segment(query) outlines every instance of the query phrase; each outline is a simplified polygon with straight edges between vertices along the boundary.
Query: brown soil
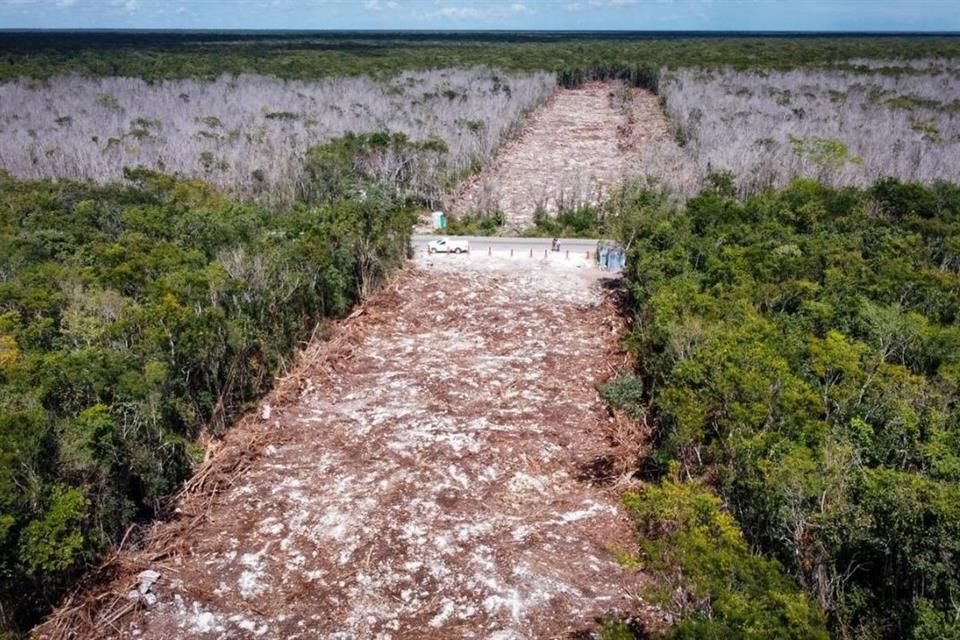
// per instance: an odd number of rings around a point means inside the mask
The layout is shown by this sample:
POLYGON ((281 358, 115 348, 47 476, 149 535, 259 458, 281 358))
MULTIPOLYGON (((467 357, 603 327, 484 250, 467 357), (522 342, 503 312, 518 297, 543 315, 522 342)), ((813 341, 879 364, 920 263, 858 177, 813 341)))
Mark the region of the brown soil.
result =
MULTIPOLYGON (((183 499, 181 522, 163 527, 127 573, 149 567, 163 574, 151 591, 159 601, 97 625, 97 636, 132 638, 569 638, 594 628, 597 617, 611 612, 654 620, 657 613, 636 596, 646 577, 614 562, 616 549, 632 547, 632 527, 613 487, 603 485, 592 471, 609 466, 612 422, 594 388, 624 362, 617 348, 620 325, 616 309, 602 297, 597 271, 533 260, 522 270, 472 257, 448 258, 413 266, 328 341, 315 345, 302 366, 256 415, 233 431, 205 473, 211 478, 219 457, 233 456, 225 468, 236 470, 212 497, 183 499)), ((121 595, 136 584, 132 575, 113 587, 121 595)))
POLYGON ((520 134, 502 147, 495 162, 465 183, 456 193, 448 208, 455 215, 501 210, 507 218, 506 230, 524 229, 533 225, 534 213, 539 209, 549 213, 582 205, 599 203, 626 178, 644 175, 670 176, 671 183, 688 179, 689 164, 673 140, 670 125, 660 107, 656 96, 645 90, 625 88, 620 84, 596 82, 577 89, 560 89, 533 114, 520 134))

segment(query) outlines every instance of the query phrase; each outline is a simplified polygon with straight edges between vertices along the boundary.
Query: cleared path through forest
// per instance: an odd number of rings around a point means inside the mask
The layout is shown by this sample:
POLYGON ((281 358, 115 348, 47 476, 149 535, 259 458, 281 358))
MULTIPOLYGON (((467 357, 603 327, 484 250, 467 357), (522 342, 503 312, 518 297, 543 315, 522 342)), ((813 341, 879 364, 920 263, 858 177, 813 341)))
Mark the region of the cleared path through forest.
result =
POLYGON ((610 612, 633 613, 644 607, 635 595, 644 577, 615 563, 615 550, 630 546, 631 525, 613 490, 589 481, 586 470, 610 451, 606 433, 609 419, 594 387, 617 367, 618 314, 603 298, 599 272, 577 262, 532 260, 520 271, 511 260, 477 256, 418 256, 413 266, 348 322, 301 373, 290 403, 261 409, 260 419, 232 431, 227 441, 257 442, 259 454, 176 543, 179 552, 152 565, 162 576, 150 589, 158 601, 122 623, 122 638, 558 638, 593 629, 596 618, 610 612))
POLYGON ((694 178, 692 165, 673 140, 669 122, 660 107, 657 97, 649 91, 626 87, 616 82, 593 82, 576 89, 560 89, 543 105, 532 113, 520 134, 500 148, 496 161, 463 184, 452 199, 449 208, 456 215, 501 211, 506 217, 505 231, 531 228, 538 208, 550 214, 587 204, 597 204, 628 178, 644 175, 656 176, 679 191, 683 191, 694 178))

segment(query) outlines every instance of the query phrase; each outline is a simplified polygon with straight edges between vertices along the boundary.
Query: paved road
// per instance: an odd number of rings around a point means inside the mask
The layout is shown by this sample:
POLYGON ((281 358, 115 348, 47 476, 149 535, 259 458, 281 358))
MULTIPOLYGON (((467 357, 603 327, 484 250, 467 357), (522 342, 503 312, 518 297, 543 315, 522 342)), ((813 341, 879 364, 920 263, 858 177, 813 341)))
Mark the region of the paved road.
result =
MULTIPOLYGON (((553 238, 531 237, 454 236, 459 240, 467 240, 470 245, 471 253, 485 252, 491 249, 497 252, 508 251, 512 249, 516 252, 528 251, 532 248, 536 254, 541 254, 544 249, 550 250, 553 238)), ((598 239, 572 239, 560 238, 560 245, 561 251, 582 252, 590 251, 592 253, 596 251, 598 239)), ((445 236, 433 235, 413 235, 412 244, 416 250, 425 250, 427 243, 445 236)))
MULTIPOLYGON (((457 236, 457 239, 468 240, 470 249, 470 257, 478 259, 487 258, 516 260, 529 259, 545 260, 549 262, 575 263, 579 266, 600 266, 596 263, 599 240, 594 239, 572 238, 559 238, 560 252, 550 251, 553 238, 529 237, 499 237, 457 236)), ((418 256, 427 255, 427 244, 431 241, 444 237, 436 235, 414 235, 412 239, 413 249, 418 256)), ((606 263, 604 268, 614 271, 619 271, 621 266, 612 261, 606 263)))

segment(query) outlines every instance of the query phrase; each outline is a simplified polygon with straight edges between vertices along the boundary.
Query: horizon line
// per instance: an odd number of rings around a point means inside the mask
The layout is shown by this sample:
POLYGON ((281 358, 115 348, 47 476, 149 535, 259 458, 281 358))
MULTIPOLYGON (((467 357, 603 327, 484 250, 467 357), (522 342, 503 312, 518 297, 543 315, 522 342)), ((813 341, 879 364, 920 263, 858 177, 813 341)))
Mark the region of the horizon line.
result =
POLYGON ((122 32, 155 33, 294 33, 302 34, 319 33, 329 34, 344 33, 378 33, 385 34, 408 33, 458 33, 473 34, 496 33, 603 34, 658 34, 662 33, 721 34, 829 34, 878 35, 925 35, 960 36, 960 30, 935 31, 931 30, 883 30, 783 29, 749 29, 745 30, 719 29, 537 29, 445 29, 438 28, 404 29, 337 28, 332 29, 276 28, 265 29, 249 28, 221 28, 203 27, 179 28, 112 27, 0 27, 0 33, 61 32, 84 32, 103 33, 122 32))

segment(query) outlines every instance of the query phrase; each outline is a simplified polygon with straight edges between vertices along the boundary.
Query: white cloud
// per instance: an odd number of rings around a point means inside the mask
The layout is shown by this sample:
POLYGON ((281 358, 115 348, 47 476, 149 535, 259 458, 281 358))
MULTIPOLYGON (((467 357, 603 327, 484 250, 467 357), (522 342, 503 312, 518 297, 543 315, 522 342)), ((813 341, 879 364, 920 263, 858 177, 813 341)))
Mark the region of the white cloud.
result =
MULTIPOLYGON (((658 15, 664 8, 675 5, 676 0, 564 0, 558 7, 570 12, 604 12, 611 14, 618 11, 625 13, 636 12, 642 9, 649 15, 658 15)), ((712 3, 714 0, 699 0, 700 6, 712 3)), ((615 21, 621 18, 609 16, 607 19, 615 21)), ((689 4, 697 0, 685 0, 689 4)))
POLYGON ((73 6, 76 4, 77 0, 58 0, 56 4, 59 7, 65 8, 73 6))
POLYGON ((474 7, 444 7, 427 15, 432 15, 455 19, 480 18, 483 13, 478 9, 474 7))
POLYGON ((363 3, 364 8, 371 11, 382 11, 386 9, 394 9, 398 8, 398 3, 394 0, 388 0, 384 1, 380 0, 364 0, 363 3))
POLYGON ((418 16, 425 19, 436 18, 444 18, 452 20, 484 20, 496 18, 506 18, 535 13, 525 4, 516 2, 509 5, 496 4, 477 7, 473 6, 446 6, 433 11, 418 16))
POLYGON ((136 12, 139 7, 139 0, 111 0, 111 4, 112 6, 121 8, 128 13, 132 13, 136 12))
MULTIPOLYGON (((592 9, 617 9, 638 6, 642 0, 579 0, 578 1, 570 2, 564 5, 564 8, 569 11, 582 11, 592 9)), ((674 0, 654 0, 659 4, 668 3, 672 3, 674 0)))

